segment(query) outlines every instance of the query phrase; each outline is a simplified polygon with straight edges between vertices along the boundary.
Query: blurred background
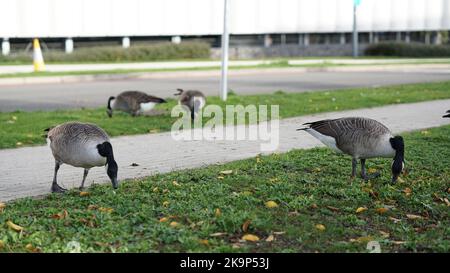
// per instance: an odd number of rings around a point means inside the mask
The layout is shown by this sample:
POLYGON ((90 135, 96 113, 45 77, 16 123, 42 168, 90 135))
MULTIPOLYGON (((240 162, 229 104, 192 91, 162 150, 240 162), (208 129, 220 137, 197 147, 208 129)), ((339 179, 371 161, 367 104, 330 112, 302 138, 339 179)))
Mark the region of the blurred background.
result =
MULTIPOLYGON (((195 58, 204 59, 220 57, 221 36, 223 29, 223 0, 26 0, 0 0, 0 33, 3 61, 26 59, 32 52, 32 38, 40 38, 46 61, 142 61, 195 58), (129 47, 140 48, 126 53, 119 50, 129 47), (180 45, 174 48, 169 44, 180 45), (94 47, 98 50, 85 50, 94 47), (72 53, 76 56, 66 56, 72 53)), ((234 59, 304 56, 348 56, 352 54, 353 0, 244 0, 230 0, 230 57, 234 59)), ((360 54, 373 55, 391 55, 415 57, 419 54, 429 56, 449 56, 450 0, 362 0, 358 7, 357 25, 359 33, 360 54), (427 45, 448 45, 430 52, 430 48, 421 47, 422 52, 412 52, 410 48, 404 48, 402 52, 388 46, 386 42, 427 45)))

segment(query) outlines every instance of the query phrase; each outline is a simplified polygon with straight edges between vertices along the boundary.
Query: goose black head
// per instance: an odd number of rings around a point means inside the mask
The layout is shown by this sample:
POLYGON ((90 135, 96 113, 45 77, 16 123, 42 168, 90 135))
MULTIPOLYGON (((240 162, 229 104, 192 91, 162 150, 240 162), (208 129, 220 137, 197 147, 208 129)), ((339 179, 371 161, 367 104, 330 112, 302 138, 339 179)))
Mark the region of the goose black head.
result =
POLYGON ((391 137, 390 142, 392 147, 396 152, 393 163, 392 164, 392 182, 396 182, 398 178, 402 172, 404 165, 404 141, 402 137, 400 136, 396 136, 392 138, 391 137))
POLYGON ((101 156, 106 157, 107 161, 106 165, 107 167, 107 173, 109 177, 111 180, 112 185, 114 189, 117 189, 119 183, 117 179, 118 170, 118 166, 114 158, 112 146, 109 142, 105 142, 101 144, 98 144, 97 147, 98 151, 101 156))
POLYGON ((113 113, 111 106, 111 101, 115 99, 115 98, 116 97, 112 96, 108 99, 107 108, 107 113, 110 118, 112 117, 112 111, 113 113))

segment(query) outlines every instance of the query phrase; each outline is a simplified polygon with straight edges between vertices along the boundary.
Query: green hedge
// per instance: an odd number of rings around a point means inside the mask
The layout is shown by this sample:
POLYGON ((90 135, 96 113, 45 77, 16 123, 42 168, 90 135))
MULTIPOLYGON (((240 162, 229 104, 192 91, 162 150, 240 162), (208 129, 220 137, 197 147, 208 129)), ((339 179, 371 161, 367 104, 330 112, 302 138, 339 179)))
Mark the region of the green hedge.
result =
POLYGON ((383 43, 375 44, 368 46, 365 51, 365 55, 372 56, 384 56, 407 57, 450 57, 450 45, 431 45, 412 43, 386 42, 388 43, 383 43))
MULTIPOLYGON (((83 48, 76 49, 70 54, 58 51, 49 51, 43 53, 45 62, 51 62, 55 63, 64 62, 122 62, 127 61, 131 62, 169 60, 186 59, 202 59, 210 57, 210 48, 209 44, 200 42, 185 42, 178 44, 168 43, 158 43, 147 45, 134 45, 127 49, 117 46, 107 46, 83 48)), ((8 56, 0 56, 0 62, 17 63, 30 62, 32 58, 31 52, 28 54, 12 54, 8 56)))

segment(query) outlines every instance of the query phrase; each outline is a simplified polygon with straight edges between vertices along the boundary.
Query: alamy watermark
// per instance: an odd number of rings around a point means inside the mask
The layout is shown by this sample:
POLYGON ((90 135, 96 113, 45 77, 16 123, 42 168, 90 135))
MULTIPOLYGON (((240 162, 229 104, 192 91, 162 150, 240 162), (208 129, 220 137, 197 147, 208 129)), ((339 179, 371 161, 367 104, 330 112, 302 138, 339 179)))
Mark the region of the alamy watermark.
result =
POLYGON ((280 138, 279 131, 279 105, 270 105, 270 114, 268 105, 249 105, 245 106, 241 105, 226 105, 225 109, 217 105, 209 105, 198 111, 194 120, 191 120, 191 116, 189 111, 185 106, 177 105, 171 110, 171 116, 178 119, 173 123, 171 133, 173 139, 179 141, 203 140, 208 141, 256 141, 260 142, 260 150, 263 152, 269 152, 277 150, 280 138))

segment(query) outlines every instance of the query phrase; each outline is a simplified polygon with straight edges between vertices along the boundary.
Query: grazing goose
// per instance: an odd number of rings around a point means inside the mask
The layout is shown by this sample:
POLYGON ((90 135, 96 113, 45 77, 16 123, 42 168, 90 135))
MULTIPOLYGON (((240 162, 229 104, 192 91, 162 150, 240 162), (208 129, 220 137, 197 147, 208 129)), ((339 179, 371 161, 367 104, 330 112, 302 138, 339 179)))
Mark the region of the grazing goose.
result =
MULTIPOLYGON (((329 147, 338 152, 347 154, 352 156, 352 179, 356 176, 357 159, 360 159, 361 167, 361 177, 365 179, 371 178, 366 174, 365 165, 366 159, 378 157, 393 157, 394 159, 392 166, 392 182, 396 181, 402 171, 404 164, 404 142, 401 136, 393 136, 389 129, 385 126, 377 121, 366 118, 350 117, 352 118, 344 118, 329 120, 323 120, 304 124, 308 128, 302 128, 297 130, 304 130, 316 138, 329 147)), ((379 174, 374 175, 379 177, 379 174)))
POLYGON ((151 110, 158 104, 167 102, 164 99, 149 95, 145 93, 138 91, 124 91, 116 97, 112 96, 108 99, 107 108, 108 117, 112 117, 113 110, 118 110, 123 111, 129 113, 133 116, 137 116, 143 113, 151 110))
POLYGON ((176 96, 180 96, 179 100, 179 104, 182 105, 186 106, 189 110, 191 114, 191 119, 194 120, 200 110, 201 109, 205 106, 206 102, 206 98, 204 94, 202 92, 193 90, 185 91, 182 89, 178 89, 176 90, 180 93, 173 94, 176 96))
POLYGON ((445 113, 448 113, 442 117, 444 118, 450 118, 450 110, 449 110, 445 113))
POLYGON ((98 166, 107 166, 107 174, 111 180, 112 186, 116 189, 118 185, 117 177, 118 167, 113 154, 113 149, 107 134, 104 130, 93 124, 76 122, 67 122, 52 128, 46 129, 47 133, 47 139, 53 155, 55 159, 55 166, 54 175, 51 192, 63 192, 66 190, 57 184, 57 173, 61 165, 65 163, 72 166, 84 168, 84 174, 80 189, 83 189, 86 178, 90 168, 98 166))

